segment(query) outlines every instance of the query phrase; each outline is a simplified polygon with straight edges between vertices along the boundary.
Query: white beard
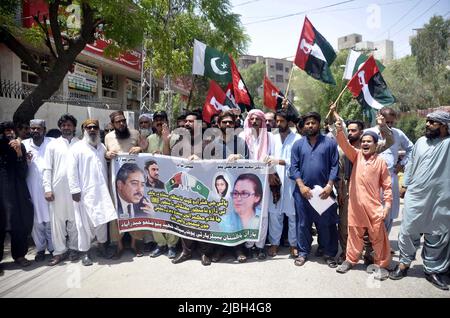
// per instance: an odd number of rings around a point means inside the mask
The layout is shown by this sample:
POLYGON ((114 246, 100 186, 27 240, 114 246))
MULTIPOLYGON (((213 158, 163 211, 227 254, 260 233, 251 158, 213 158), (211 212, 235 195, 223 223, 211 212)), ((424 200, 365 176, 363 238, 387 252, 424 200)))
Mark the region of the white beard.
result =
POLYGON ((100 142, 100 138, 99 134, 97 134, 95 140, 92 140, 90 136, 87 132, 85 132, 83 138, 84 142, 88 143, 89 144, 94 147, 96 147, 100 142))

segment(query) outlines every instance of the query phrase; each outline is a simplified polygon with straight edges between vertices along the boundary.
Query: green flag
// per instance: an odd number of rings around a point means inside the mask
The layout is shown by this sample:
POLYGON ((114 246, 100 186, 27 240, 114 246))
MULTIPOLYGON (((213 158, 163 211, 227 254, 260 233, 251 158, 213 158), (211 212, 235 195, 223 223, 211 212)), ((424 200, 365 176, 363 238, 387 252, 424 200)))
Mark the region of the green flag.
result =
POLYGON ((194 40, 193 65, 192 74, 198 75, 205 76, 218 82, 227 83, 231 82, 231 69, 229 56, 213 48, 207 46, 203 43, 197 40, 194 40))

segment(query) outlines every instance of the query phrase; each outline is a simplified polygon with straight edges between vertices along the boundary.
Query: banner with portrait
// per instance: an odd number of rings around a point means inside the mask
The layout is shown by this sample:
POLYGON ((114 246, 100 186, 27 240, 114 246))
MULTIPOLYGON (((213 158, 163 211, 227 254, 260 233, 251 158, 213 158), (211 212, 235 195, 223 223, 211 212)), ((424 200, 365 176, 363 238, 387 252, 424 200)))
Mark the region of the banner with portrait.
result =
POLYGON ((181 237, 223 245, 234 246, 247 241, 259 241, 262 217, 267 217, 269 190, 267 175, 268 169, 266 164, 257 161, 241 160, 230 164, 224 160, 206 160, 190 161, 186 159, 159 155, 140 154, 138 155, 120 155, 111 162, 113 195, 118 215, 118 224, 120 233, 137 230, 149 230, 174 234, 181 237))

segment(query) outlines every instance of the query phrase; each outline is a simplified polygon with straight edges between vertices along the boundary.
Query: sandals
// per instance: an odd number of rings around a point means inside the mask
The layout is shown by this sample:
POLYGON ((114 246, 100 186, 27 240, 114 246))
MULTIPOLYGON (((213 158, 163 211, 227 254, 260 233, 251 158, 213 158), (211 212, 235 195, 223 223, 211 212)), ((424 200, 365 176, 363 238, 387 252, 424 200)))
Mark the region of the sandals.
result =
POLYGON ((20 257, 16 259, 15 258, 14 263, 15 263, 22 267, 26 267, 31 265, 31 262, 24 257, 20 257))

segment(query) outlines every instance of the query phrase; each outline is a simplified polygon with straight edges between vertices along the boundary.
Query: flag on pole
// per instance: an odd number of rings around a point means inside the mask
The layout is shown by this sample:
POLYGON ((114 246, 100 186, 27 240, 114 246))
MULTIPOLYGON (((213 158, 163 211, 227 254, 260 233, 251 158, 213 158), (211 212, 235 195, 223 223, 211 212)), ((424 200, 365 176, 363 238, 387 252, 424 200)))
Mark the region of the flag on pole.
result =
POLYGON ((282 104, 283 96, 281 92, 267 77, 268 76, 264 76, 264 104, 266 107, 275 111, 278 109, 280 109, 282 104))
POLYGON ((236 103, 238 104, 242 111, 246 110, 248 111, 254 108, 253 100, 242 78, 234 61, 230 55, 231 71, 232 75, 233 91, 236 103))
POLYGON ((332 47, 320 33, 316 30, 306 16, 305 18, 304 23, 295 58, 294 63, 312 77, 323 82, 334 85, 336 84, 329 67, 332 64, 336 57, 336 53, 332 47))
POLYGON ((219 85, 213 80, 211 80, 208 92, 205 103, 203 107, 202 115, 204 122, 210 123, 211 119, 214 115, 226 110, 229 110, 229 107, 224 105, 226 100, 226 96, 219 85))
POLYGON ((218 82, 228 83, 231 82, 231 78, 230 59, 228 55, 221 52, 213 48, 207 46, 203 43, 195 39, 194 40, 193 63, 192 75, 194 74, 208 77, 218 82))
POLYGON ((363 109, 367 110, 369 106, 376 109, 380 109, 385 106, 387 106, 395 102, 395 99, 381 75, 381 74, 372 55, 371 55, 359 70, 355 74, 347 85, 352 94, 363 107, 363 109))
MULTIPOLYGON (((268 108, 276 111, 282 108, 282 103, 284 95, 265 75, 264 80, 264 105, 268 108)), ((286 111, 288 118, 288 120, 294 120, 299 117, 299 113, 295 107, 288 101, 288 105, 286 111)))
MULTIPOLYGON (((343 79, 348 80, 350 80, 363 64, 365 62, 366 62, 369 57, 369 56, 353 50, 350 50, 349 54, 347 58, 346 64, 344 72, 343 79)), ((383 72, 384 68, 385 68, 383 64, 377 60, 376 59, 376 63, 380 72, 383 72)))

